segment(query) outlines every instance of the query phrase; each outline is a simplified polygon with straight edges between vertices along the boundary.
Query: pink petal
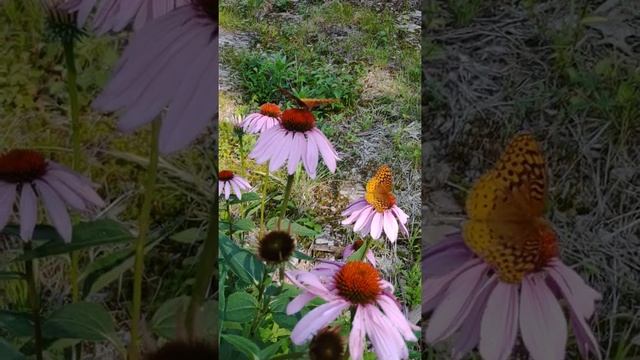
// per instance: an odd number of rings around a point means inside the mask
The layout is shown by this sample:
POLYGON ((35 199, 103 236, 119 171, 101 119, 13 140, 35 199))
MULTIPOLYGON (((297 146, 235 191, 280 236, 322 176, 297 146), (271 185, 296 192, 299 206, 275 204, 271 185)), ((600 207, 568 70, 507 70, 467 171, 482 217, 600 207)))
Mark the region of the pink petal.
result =
POLYGON ((370 339, 378 359, 399 360, 408 358, 408 350, 405 343, 397 329, 389 326, 389 319, 384 316, 378 308, 372 305, 367 305, 363 306, 359 306, 357 311, 364 311, 365 319, 365 330, 370 339))
POLYGON ((322 156, 323 160, 330 172, 334 173, 336 169, 336 162, 338 159, 333 148, 331 144, 321 131, 315 128, 310 131, 306 133, 309 137, 313 137, 315 141, 318 146, 319 151, 322 156))
POLYGON ((498 282, 488 299, 482 318, 479 350, 484 359, 508 360, 515 344, 518 331, 518 285, 509 284, 501 282, 498 282))
POLYGON ((315 295, 309 292, 304 291, 297 296, 287 305, 286 312, 287 315, 291 315, 300 311, 305 305, 316 297, 315 295))
POLYGON ((563 290, 564 297, 572 302, 576 313, 585 318, 591 317, 595 310, 595 301, 601 299, 601 295, 596 291, 587 285, 583 279, 574 271, 556 258, 550 264, 547 271, 556 284, 563 290))
POLYGON ((303 163, 308 173, 311 178, 316 178, 316 173, 319 155, 318 145, 314 137, 307 134, 306 138, 307 140, 307 147, 305 156, 303 158, 303 163))
POLYGON ((466 354, 475 348, 478 344, 480 340, 482 317, 489 297, 492 293, 497 283, 497 278, 494 274, 487 282, 475 301, 473 306, 464 322, 465 326, 462 326, 461 330, 455 335, 454 343, 452 349, 452 358, 455 360, 460 360, 464 358, 466 354))
POLYGON ((37 202, 36 195, 32 188, 31 184, 26 183, 23 184, 20 199, 20 207, 19 211, 20 217, 20 236, 24 241, 28 241, 32 240, 34 230, 37 220, 37 202))
POLYGON ((42 201, 47 212, 48 217, 64 241, 68 243, 72 241, 72 227, 70 218, 64 203, 63 201, 51 187, 45 182, 39 181, 41 182, 36 182, 36 187, 40 194, 42 201))
POLYGON ((324 304, 317 307, 305 315, 296 325, 292 331, 291 336, 292 342, 297 345, 301 345, 313 336, 317 331, 326 326, 338 317, 343 311, 349 307, 349 303, 343 300, 336 300, 324 304))
POLYGON ((402 313, 395 302, 387 296, 383 296, 378 297, 377 303, 382 309, 385 315, 390 319, 390 323, 397 328, 406 341, 417 341, 417 339, 411 328, 410 323, 407 319, 402 313))
POLYGON ((301 159, 306 156, 306 141, 304 136, 302 133, 296 132, 293 137, 292 145, 290 149, 287 167, 288 174, 293 174, 296 170, 297 166, 301 159))
POLYGON ((387 236, 392 243, 396 242, 398 235, 398 224, 392 212, 387 210, 383 212, 384 222, 383 220, 384 226, 384 231, 387 236))
POLYGON ((349 352, 352 360, 362 360, 364 350, 365 330, 364 325, 365 327, 364 311, 357 310, 354 317, 351 327, 351 331, 349 337, 349 352))
POLYGON ((377 211, 374 212, 373 218, 371 222, 371 235, 373 239, 377 239, 380 238, 382 232, 383 226, 383 214, 377 211))
POLYGON ((358 218, 359 219, 355 222, 353 230, 355 231, 359 231, 361 229, 366 225, 371 222, 372 217, 373 218, 374 214, 376 211, 372 208, 366 208, 366 209, 362 211, 362 212, 358 218))
POLYGON ((567 339, 567 325, 561 308, 555 297, 542 279, 534 275, 530 275, 525 277, 522 283, 520 309, 520 327, 523 341, 534 360, 563 360, 567 339))

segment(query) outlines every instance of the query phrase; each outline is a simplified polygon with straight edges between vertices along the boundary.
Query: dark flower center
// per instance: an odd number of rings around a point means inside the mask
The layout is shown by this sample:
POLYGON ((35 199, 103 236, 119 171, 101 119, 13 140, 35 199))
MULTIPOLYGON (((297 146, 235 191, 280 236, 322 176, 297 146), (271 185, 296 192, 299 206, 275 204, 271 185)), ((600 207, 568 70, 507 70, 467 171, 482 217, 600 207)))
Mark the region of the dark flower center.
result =
POLYGON ((328 328, 328 327, 319 331, 312 340, 309 347, 309 355, 311 360, 329 360, 342 359, 344 355, 344 345, 343 340, 339 333, 339 328, 328 328))
POLYGON ((279 106, 275 104, 271 103, 266 103, 260 106, 260 113, 263 115, 275 118, 278 118, 281 114, 281 110, 279 106))
POLYGON ((258 250, 258 255, 264 260, 268 262, 277 263, 287 261, 293 253, 295 249, 295 240, 287 232, 281 231, 272 231, 267 234, 259 241, 258 250))
POLYGON ((228 181, 234 178, 234 174, 232 171, 228 170, 220 170, 219 173, 218 177, 220 181, 228 181))
POLYGON ((198 9, 217 24, 218 22, 218 0, 192 0, 192 2, 196 7, 198 9))
POLYGON ((0 155, 0 180, 12 183, 17 183, 32 182, 32 181, 42 177, 47 171, 47 162, 41 154, 35 151, 29 150, 16 149, 0 155))
POLYGON ((167 343, 155 352, 148 354, 143 358, 146 360, 173 360, 178 359, 201 360, 208 360, 217 358, 218 353, 214 344, 211 344, 199 341, 191 341, 187 342, 181 341, 172 341, 167 343))
POLYGON ((354 251, 360 250, 359 249, 364 243, 365 242, 361 239, 357 239, 353 244, 354 251))
POLYGON ((381 292, 381 288, 379 283, 380 279, 378 271, 371 265, 367 263, 358 261, 352 261, 346 263, 334 277, 336 287, 340 296, 348 300, 352 303, 362 305, 373 303, 381 292))
POLYGON ((281 118, 281 122, 283 127, 287 130, 297 132, 305 132, 310 130, 315 127, 315 118, 313 114, 309 111, 305 109, 287 109, 282 113, 281 118))

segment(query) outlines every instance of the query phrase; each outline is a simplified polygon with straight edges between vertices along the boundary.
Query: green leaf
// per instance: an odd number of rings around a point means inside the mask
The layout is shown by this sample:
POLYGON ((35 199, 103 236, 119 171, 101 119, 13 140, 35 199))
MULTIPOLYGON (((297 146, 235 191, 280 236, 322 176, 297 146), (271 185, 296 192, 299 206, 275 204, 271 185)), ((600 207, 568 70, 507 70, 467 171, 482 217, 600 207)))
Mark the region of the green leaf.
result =
POLYGON ((206 233, 199 228, 193 227, 195 228, 190 228, 177 233, 170 236, 170 239, 180 243, 190 244, 200 240, 204 240, 206 233))
POLYGON ((257 193, 253 192, 249 192, 247 193, 243 193, 241 199, 236 199, 238 198, 234 195, 229 198, 229 204, 236 204, 253 201, 260 200, 260 197, 257 193))
POLYGON ((0 310, 0 327, 16 337, 29 337, 33 336, 34 332, 32 318, 30 313, 16 312, 5 310, 0 310))
POLYGON ((226 301, 226 308, 224 320, 239 322, 247 322, 252 320, 256 316, 258 304, 257 300, 247 292, 241 291, 230 294, 226 301))
MULTIPOLYGON (((305 226, 293 222, 291 225, 291 233, 302 237, 306 237, 315 238, 318 234, 316 231, 305 226)), ((278 218, 274 217, 269 220, 266 227, 270 230, 274 230, 278 229, 277 224, 278 218)), ((288 231, 290 221, 287 219, 282 219, 279 230, 288 231)))
POLYGON ((237 350, 241 352, 246 355, 249 359, 258 360, 260 359, 259 354, 260 350, 256 344, 250 340, 241 336, 234 335, 228 334, 223 334, 221 338, 230 344, 237 350))
MULTIPOLYGON (((233 231, 234 233, 239 232, 245 232, 253 230, 255 228, 255 224, 250 220, 245 218, 240 218, 242 219, 234 219, 232 224, 233 226, 233 231)), ((228 231, 229 229, 229 223, 227 222, 222 222, 220 223, 220 227, 219 229, 223 231, 228 231)))
POLYGON ((231 271, 235 273, 241 280, 248 284, 257 283, 261 281, 265 268, 264 264, 252 253, 241 248, 232 241, 224 233, 219 233, 220 249, 220 254, 229 267, 231 271))
MULTIPOLYGON (((33 241, 58 241, 63 242, 63 240, 60 236, 57 231, 53 226, 49 225, 36 225, 32 238, 33 241)), ((20 232, 19 225, 11 224, 5 227, 0 233, 2 233, 16 237, 20 237, 20 232)))
POLYGON ((52 313, 43 323, 42 332, 44 338, 55 339, 65 338, 66 339, 79 339, 93 341, 98 341, 107 340, 112 341, 116 338, 114 322, 110 314, 100 305, 96 303, 82 302, 68 304, 52 313))
POLYGON ((2 354, 2 359, 5 360, 27 360, 26 356, 21 353, 5 340, 1 338, 0 339, 0 354, 2 354))
POLYGON ((293 256, 297 258, 303 260, 312 261, 316 260, 314 258, 297 250, 295 250, 293 256))
MULTIPOLYGON (((360 248, 349 256, 346 261, 348 262, 353 261, 362 261, 363 258, 364 260, 365 253, 368 248, 368 244, 365 242, 360 248)), ((369 240, 364 240, 367 241, 369 240)))
POLYGON ((101 219, 96 221, 86 222, 82 222, 74 226, 72 240, 69 244, 58 240, 52 240, 24 254, 15 260, 21 261, 50 256, 64 254, 83 249, 103 245, 119 243, 127 241, 131 241, 133 237, 125 227, 116 221, 109 219, 101 219))
POLYGON ((259 357, 261 359, 270 359, 276 354, 283 344, 284 343, 290 340, 286 339, 282 339, 277 342, 268 346, 267 347, 260 350, 259 357))
POLYGON ((184 316, 190 297, 188 296, 183 296, 171 299, 163 303, 154 314, 150 322, 151 330, 156 334, 166 339, 175 339, 177 334, 176 331, 176 320, 182 316, 184 316))
POLYGON ((23 273, 10 271, 0 271, 0 280, 24 280, 25 276, 23 273))

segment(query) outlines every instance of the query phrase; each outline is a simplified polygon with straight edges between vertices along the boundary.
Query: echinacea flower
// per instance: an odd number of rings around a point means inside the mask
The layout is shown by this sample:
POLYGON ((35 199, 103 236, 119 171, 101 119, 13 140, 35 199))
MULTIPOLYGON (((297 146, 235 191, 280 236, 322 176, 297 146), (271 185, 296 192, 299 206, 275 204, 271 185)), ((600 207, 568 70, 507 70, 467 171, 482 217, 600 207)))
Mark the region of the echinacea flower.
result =
POLYGON ((104 206, 104 202, 95 191, 91 182, 79 174, 61 165, 46 159, 38 152, 30 150, 15 149, 0 155, 0 230, 4 228, 10 219, 17 196, 19 194, 18 204, 19 208, 20 236, 24 241, 31 241, 38 217, 38 197, 42 201, 49 219, 59 234, 65 242, 70 242, 72 237, 72 226, 67 207, 80 211, 86 212, 104 206))
POLYGON ((77 12, 78 18, 78 24, 81 28, 85 23, 93 8, 97 8, 96 13, 92 21, 92 27, 99 35, 111 31, 117 32, 122 30, 133 21, 135 31, 141 28, 148 22, 154 19, 162 16, 176 8, 182 6, 189 4, 192 0, 91 0, 70 0, 63 4, 62 8, 70 12, 77 12))
POLYGON ((160 132, 160 151, 165 154, 180 150, 189 144, 209 126, 213 124, 214 117, 218 108, 217 86, 218 68, 218 27, 216 19, 218 10, 217 1, 209 0, 198 0, 169 12, 165 15, 152 21, 133 34, 117 65, 115 72, 103 91, 93 103, 95 109, 106 112, 118 112, 120 116, 118 125, 120 130, 130 132, 154 120, 166 109, 166 113, 162 117, 162 126, 160 132))
POLYGON ((320 330, 313 338, 309 346, 309 354, 310 360, 328 360, 343 359, 344 353, 344 345, 342 337, 340 334, 340 328, 338 327, 332 328, 328 327, 320 330))
MULTIPOLYGON (((432 312, 425 335, 427 343, 436 343, 453 336, 453 347, 452 358, 459 359, 477 346, 484 360, 504 360, 509 358, 519 333, 533 360, 564 360, 568 329, 560 303, 566 303, 578 349, 585 360, 591 352, 597 360, 601 358, 598 343, 586 322, 594 312, 594 302, 600 299, 600 294, 587 285, 572 269, 562 263, 556 255, 544 260, 544 266, 527 273, 517 282, 502 280, 494 269, 469 249, 458 232, 447 236, 445 240, 427 249, 423 259, 423 311, 432 312)), ((511 256, 504 261, 528 261, 511 256)))
POLYGON ((367 190, 363 198, 360 198, 353 202, 343 211, 341 215, 347 218, 340 222, 344 225, 349 225, 353 224, 353 231, 357 232, 362 236, 370 234, 373 239, 379 239, 383 232, 393 244, 397 240, 399 229, 406 236, 410 235, 405 225, 408 221, 408 217, 406 213, 396 205, 396 198, 391 192, 391 169, 387 166, 383 164, 377 171, 374 177, 369 180, 367 184, 367 190))
MULTIPOLYGON (((342 254, 342 258, 346 260, 347 258, 360 249, 360 247, 364 244, 364 240, 358 239, 360 240, 357 240, 353 243, 345 247, 342 254)), ((365 258, 374 266, 376 266, 376 262, 375 257, 373 253, 370 249, 367 249, 365 254, 365 258)))
POLYGON ((229 170, 223 170, 219 171, 218 178, 219 191, 218 192, 219 195, 223 195, 227 201, 230 197, 232 190, 238 199, 241 199, 242 193, 246 191, 251 189, 251 186, 247 180, 235 174, 229 170))
POLYGON ((277 230, 268 233, 261 238, 258 242, 258 254, 260 258, 269 263, 276 264, 286 262, 293 254, 295 250, 295 240, 288 232, 277 230))
POLYGON ((259 164, 269 161, 269 171, 274 172, 286 163, 289 176, 295 172, 298 164, 302 163, 307 173, 311 178, 315 178, 320 154, 329 170, 334 173, 336 169, 336 164, 339 158, 337 153, 327 138, 316 126, 314 115, 307 109, 287 109, 281 115, 279 123, 261 133, 249 157, 253 159, 259 164))
POLYGON ((270 103, 266 103, 262 105, 261 104, 259 112, 249 114, 242 122, 243 129, 248 133, 254 134, 262 132, 278 124, 281 113, 280 107, 278 105, 270 103))
POLYGON ((357 261, 345 262, 324 262, 309 272, 296 270, 287 272, 287 276, 295 285, 305 291, 287 305, 287 315, 300 311, 305 304, 318 296, 327 302, 315 308, 305 315, 296 325, 292 331, 291 338, 294 344, 300 345, 311 339, 319 331, 337 318, 345 311, 351 309, 355 311, 349 338, 349 352, 352 360, 362 360, 365 347, 365 337, 369 338, 379 359, 392 360, 407 359, 409 354, 405 341, 418 341, 413 331, 418 329, 406 319, 401 311, 393 292, 393 285, 380 278, 378 271, 369 263, 357 261))

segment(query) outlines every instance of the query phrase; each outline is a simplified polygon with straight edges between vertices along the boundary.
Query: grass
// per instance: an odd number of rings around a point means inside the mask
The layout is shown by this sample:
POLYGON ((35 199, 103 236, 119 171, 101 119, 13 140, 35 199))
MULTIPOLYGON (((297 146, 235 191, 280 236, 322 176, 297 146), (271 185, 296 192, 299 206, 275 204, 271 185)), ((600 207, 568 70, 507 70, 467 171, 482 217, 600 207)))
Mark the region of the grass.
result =
MULTIPOLYGON (((421 67, 417 37, 402 30, 398 21, 401 11, 363 6, 346 1, 317 2, 307 1, 289 3, 283 8, 275 8, 266 2, 256 7, 244 7, 246 3, 229 0, 220 4, 220 23, 224 33, 239 40, 221 49, 222 67, 229 69, 231 90, 221 93, 221 120, 228 120, 255 110, 263 102, 287 102, 277 91, 279 87, 287 87, 301 97, 338 98, 340 103, 321 110, 318 116, 318 125, 339 151, 341 158, 335 175, 329 174, 323 165, 316 181, 300 175, 293 192, 293 203, 288 213, 296 222, 321 231, 319 238, 330 241, 335 254, 357 238, 352 232, 340 225, 340 212, 356 194, 362 192, 364 184, 380 164, 386 163, 392 166, 394 173, 394 190, 399 204, 410 216, 411 238, 400 240, 395 250, 387 244, 374 242, 374 252, 380 257, 381 268, 386 278, 392 279, 403 302, 412 310, 420 308, 421 274, 418 262, 420 251, 420 196, 416 185, 420 180, 420 111, 419 106, 421 67), (408 268, 402 264, 416 264, 408 268)), ((238 145, 229 123, 220 122, 220 151, 221 167, 239 170, 238 145)), ((248 161, 248 180, 253 184, 261 184, 264 167, 248 161)), ((283 187, 273 186, 267 190, 271 197, 267 204, 267 213, 274 212, 283 187)), ((297 248, 306 253, 315 246, 315 239, 301 238, 297 248)), ((274 173, 275 183, 284 183, 285 173, 274 173)), ((248 244, 255 242, 255 235, 247 235, 248 244)), ((412 358, 420 357, 418 349, 413 348, 412 358)), ((334 257, 333 253, 315 252, 324 256, 334 257)), ((246 143, 247 151, 253 146, 246 143)))
MULTIPOLYGON (((427 173, 439 174, 425 180, 426 205, 428 209, 425 239, 434 243, 441 228, 456 229, 464 217, 463 206, 467 191, 478 176, 493 165, 508 140, 518 131, 532 131, 544 148, 550 176, 548 216, 558 232, 563 262, 572 266, 604 296, 591 323, 606 359, 634 358, 640 354, 638 346, 631 344, 631 339, 640 332, 637 282, 640 278, 640 266, 637 260, 640 187, 636 163, 640 157, 638 140, 640 133, 638 57, 629 55, 609 40, 601 41, 600 32, 589 24, 599 5, 592 1, 561 2, 555 1, 538 1, 527 4, 505 6, 496 1, 486 3, 481 18, 476 17, 463 26, 456 22, 451 10, 440 0, 437 6, 432 6, 432 17, 425 41, 429 51, 424 63, 427 81, 424 87, 426 131, 423 135, 430 156, 424 158, 427 173)), ((611 21, 619 21, 614 12, 626 13, 633 4, 620 2, 610 14, 611 21)), ((578 358, 575 340, 570 336, 567 358, 578 358)), ((434 350, 432 358, 443 358, 441 353, 434 350)))

